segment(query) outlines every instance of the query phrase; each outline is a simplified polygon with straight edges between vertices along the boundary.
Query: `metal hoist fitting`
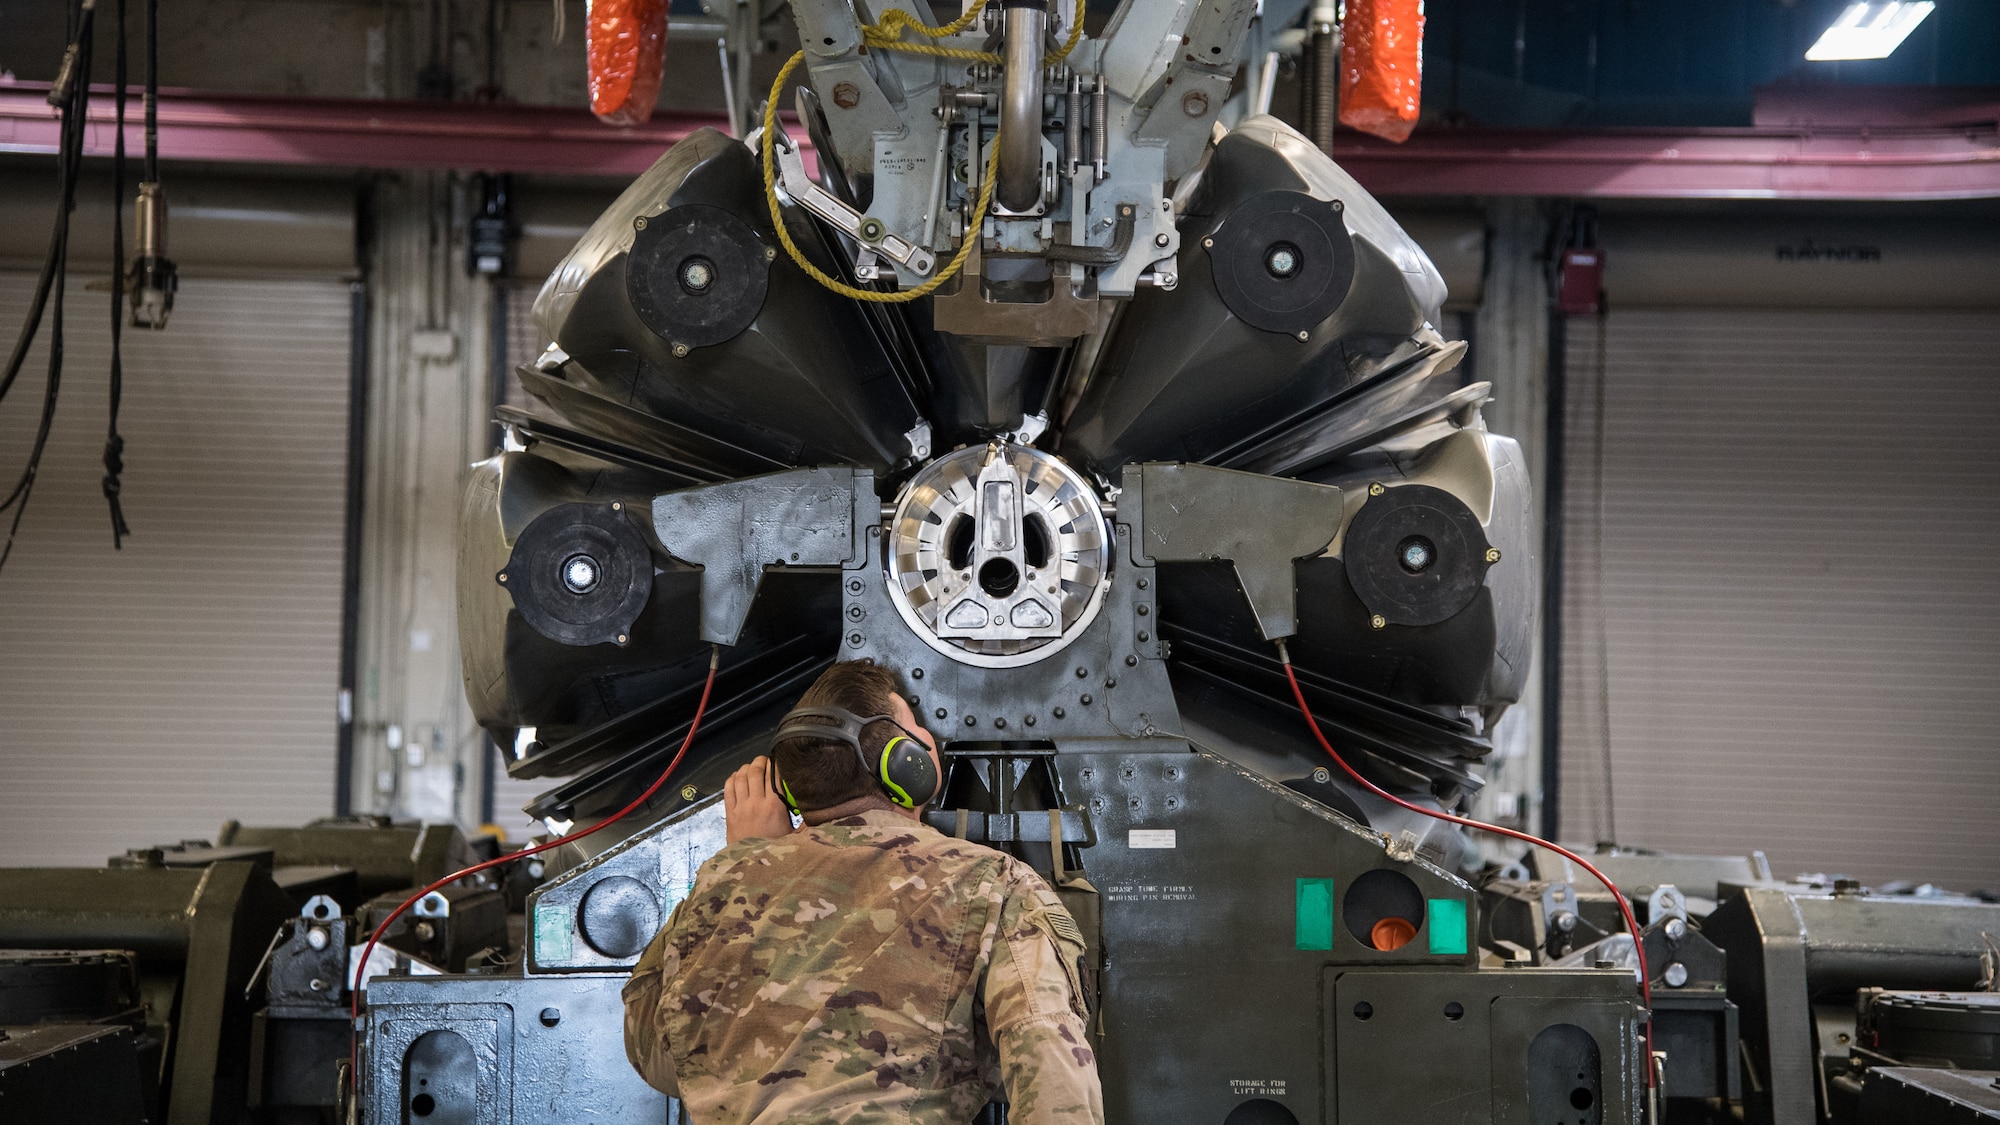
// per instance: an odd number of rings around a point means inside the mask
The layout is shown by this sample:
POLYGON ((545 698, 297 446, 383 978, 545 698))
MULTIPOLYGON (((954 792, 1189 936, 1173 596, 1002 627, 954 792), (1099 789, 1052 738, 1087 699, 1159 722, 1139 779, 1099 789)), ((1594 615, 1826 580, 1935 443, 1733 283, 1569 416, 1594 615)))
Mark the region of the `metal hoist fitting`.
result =
POLYGON ((1043 54, 1048 14, 1046 0, 1007 0, 1004 10, 1004 80, 999 137, 999 166, 995 195, 1001 207, 1010 212, 1029 212, 1040 202, 1043 93, 1043 54))

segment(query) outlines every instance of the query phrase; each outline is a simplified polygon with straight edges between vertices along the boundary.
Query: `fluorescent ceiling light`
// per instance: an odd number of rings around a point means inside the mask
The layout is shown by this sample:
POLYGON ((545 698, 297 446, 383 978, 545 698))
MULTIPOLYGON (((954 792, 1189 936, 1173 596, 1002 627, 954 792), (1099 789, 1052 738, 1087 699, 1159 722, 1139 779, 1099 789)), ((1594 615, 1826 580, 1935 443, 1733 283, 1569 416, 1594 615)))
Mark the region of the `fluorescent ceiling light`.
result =
POLYGON ((1825 61, 1879 59, 1888 57, 1935 8, 1934 0, 1891 0, 1887 2, 1858 2, 1850 4, 1807 52, 1805 58, 1810 61, 1825 61))

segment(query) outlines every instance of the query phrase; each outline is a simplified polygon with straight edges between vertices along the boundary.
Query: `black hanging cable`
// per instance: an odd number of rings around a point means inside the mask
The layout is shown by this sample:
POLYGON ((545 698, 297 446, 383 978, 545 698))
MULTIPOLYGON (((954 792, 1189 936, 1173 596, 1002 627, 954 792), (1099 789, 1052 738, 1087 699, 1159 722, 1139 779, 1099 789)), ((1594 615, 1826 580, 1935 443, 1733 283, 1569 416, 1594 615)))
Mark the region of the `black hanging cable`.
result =
POLYGON ((101 488, 108 504, 115 549, 122 549, 122 538, 130 533, 121 504, 124 441, 117 425, 122 397, 122 330, 124 315, 124 286, 118 274, 124 269, 125 253, 123 223, 126 157, 125 131, 128 79, 127 69, 126 0, 116 0, 117 43, 115 57, 115 131, 113 167, 112 258, 114 277, 111 287, 111 349, 107 435, 103 455, 104 475, 101 488))
POLYGON ((159 183, 157 155, 158 0, 148 0, 147 15, 147 74, 144 99, 145 135, 145 180, 154 183, 159 183))
POLYGON ((63 354, 62 324, 69 230, 85 137, 91 71, 95 0, 79 0, 69 23, 75 32, 56 91, 62 112, 58 160, 60 195, 49 255, 33 307, 19 339, 4 380, 0 380, 0 397, 13 385, 41 319, 44 300, 51 296, 48 376, 35 442, 18 482, 0 503, 0 511, 15 509, 4 547, 0 547, 0 569, 8 560, 31 494, 51 428, 60 389, 63 354))
POLYGON ((80 43, 77 33, 80 16, 79 5, 67 9, 66 26, 70 40, 47 100, 64 114, 59 127, 58 175, 59 203, 43 267, 23 326, 5 369, 0 375, 0 401, 4 401, 24 367, 26 358, 41 325, 63 247, 73 196, 76 167, 67 157, 71 126, 69 111, 74 95, 80 43))

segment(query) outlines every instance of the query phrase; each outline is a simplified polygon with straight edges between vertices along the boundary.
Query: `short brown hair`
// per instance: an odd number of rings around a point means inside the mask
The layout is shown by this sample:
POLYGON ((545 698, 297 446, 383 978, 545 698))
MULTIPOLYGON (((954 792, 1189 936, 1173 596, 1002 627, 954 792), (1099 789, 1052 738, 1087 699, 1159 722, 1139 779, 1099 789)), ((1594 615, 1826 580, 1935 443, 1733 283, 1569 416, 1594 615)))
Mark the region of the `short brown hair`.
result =
MULTIPOLYGON (((880 784, 864 771, 859 757, 844 742, 794 737, 777 745, 772 753, 780 775, 801 810, 826 808, 880 790, 880 784)), ((868 659, 836 662, 803 694, 796 707, 839 707, 862 717, 891 714, 898 685, 892 672, 868 659)), ((872 760, 899 731, 888 722, 870 723, 861 733, 861 751, 872 760)), ((810 718, 804 722, 824 721, 810 718)))

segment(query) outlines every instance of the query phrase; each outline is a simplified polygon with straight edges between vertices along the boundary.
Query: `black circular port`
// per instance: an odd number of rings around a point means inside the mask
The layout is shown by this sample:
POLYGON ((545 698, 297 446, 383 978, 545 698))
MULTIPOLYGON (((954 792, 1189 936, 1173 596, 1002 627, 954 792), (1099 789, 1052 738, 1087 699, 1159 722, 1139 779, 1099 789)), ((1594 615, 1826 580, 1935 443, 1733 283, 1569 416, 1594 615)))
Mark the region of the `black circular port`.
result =
POLYGON ((1349 931, 1366 948, 1389 952, 1402 948, 1415 940, 1424 923, 1426 906, 1423 894, 1414 882, 1400 871, 1386 868, 1377 868, 1361 873, 1350 885, 1342 900, 1342 911, 1349 931))
POLYGON ((1267 247, 1264 257, 1265 268, 1273 278, 1282 280, 1289 279, 1297 275, 1302 265, 1302 257, 1299 247, 1289 242, 1279 241, 1267 247))
POLYGON ((1410 574, 1418 574, 1430 568, 1437 558, 1435 546, 1428 538, 1418 535, 1413 535, 1402 540, 1397 549, 1398 561, 1404 571, 1410 574))
POLYGON ((1356 1019, 1365 1021, 1372 1017, 1373 1013, 1373 1006, 1369 1003, 1365 1001, 1354 1004, 1353 1013, 1356 1019))
POLYGON ((679 281, 683 290, 690 294, 698 294, 706 292, 713 286, 716 276, 715 264, 706 257, 695 255, 684 260, 679 269, 679 281))
POLYGON ((963 570, 969 566, 973 555, 974 533, 974 522, 970 516, 960 514, 955 517, 945 536, 945 547, 946 561, 954 570, 963 570))
POLYGON ((1299 1125, 1297 1116, 1280 1103, 1269 1099, 1258 1098, 1245 1101, 1233 1109, 1224 1119, 1222 1125, 1299 1125))
POLYGON ((1443 1012, 1447 1020, 1456 1021, 1461 1020, 1464 1014, 1464 1009, 1461 1003, 1455 1001, 1446 1003, 1443 1012))
POLYGON ((420 1117, 426 1117, 432 1114, 436 1107, 435 1099, 427 1093, 420 1093, 412 1099, 410 1108, 413 1115, 420 1117))
POLYGON ((989 560, 979 568, 978 580, 981 587, 990 597, 1005 597, 1013 593, 1019 585, 1020 578, 1018 569, 1013 562, 1003 558, 989 560))
POLYGON ((587 594, 596 588, 600 580, 601 568, 597 560, 589 554, 579 553, 570 556, 563 561, 561 577, 564 587, 573 594, 587 594))
POLYGON ((1051 537, 1046 523, 1041 515, 1030 513, 1023 520, 1023 556, 1028 566, 1037 568, 1047 565, 1052 553, 1051 537))
POLYGON ((1594 1096, 1590 1090, 1586 1088, 1579 1087, 1573 1089, 1569 1099, 1572 1106, 1578 1110, 1587 1110, 1594 1104, 1594 1096))

